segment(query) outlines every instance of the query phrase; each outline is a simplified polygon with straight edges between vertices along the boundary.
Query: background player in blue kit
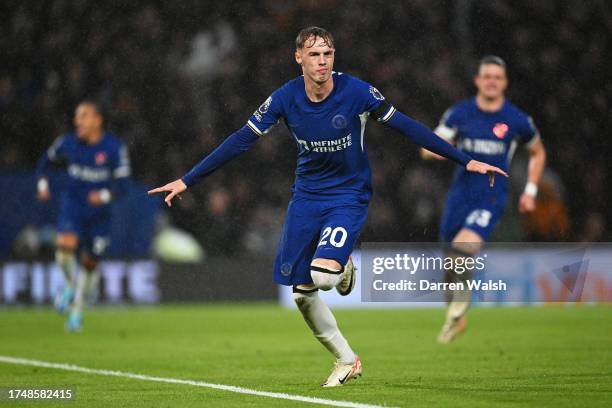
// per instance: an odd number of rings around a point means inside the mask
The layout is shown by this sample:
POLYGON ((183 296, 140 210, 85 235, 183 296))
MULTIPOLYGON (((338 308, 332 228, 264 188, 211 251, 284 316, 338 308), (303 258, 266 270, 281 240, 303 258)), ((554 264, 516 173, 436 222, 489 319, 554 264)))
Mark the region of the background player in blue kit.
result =
POLYGON ((128 152, 124 144, 114 135, 104 131, 102 113, 98 105, 91 101, 83 101, 77 107, 74 118, 75 132, 66 134, 58 138, 42 157, 37 166, 39 200, 46 201, 51 197, 47 175, 52 163, 64 163, 69 177, 67 190, 62 192, 60 203, 60 213, 57 221, 56 260, 64 273, 66 285, 55 301, 58 311, 63 312, 70 308, 66 329, 70 331, 80 330, 82 326, 82 315, 84 298, 90 295, 95 288, 100 275, 96 269, 98 261, 104 254, 110 242, 111 212, 110 203, 115 196, 125 191, 127 180, 131 172, 128 152), (79 248, 81 269, 78 274, 76 252, 79 248))
POLYGON ((295 60, 302 68, 303 75, 288 82, 274 92, 250 117, 246 125, 234 133, 182 178, 150 191, 149 194, 168 193, 165 200, 170 207, 172 199, 237 155, 245 151, 282 119, 298 146, 298 156, 295 182, 274 266, 274 282, 293 287, 295 302, 314 335, 336 358, 336 366, 322 386, 338 386, 362 374, 361 362, 339 330, 335 319, 327 305, 319 298, 317 291, 335 288, 344 296, 354 287, 354 269, 349 257, 366 217, 368 204, 372 194, 371 175, 364 135, 368 116, 398 130, 412 141, 460 164, 468 171, 478 173, 474 181, 488 187, 486 173, 507 175, 496 167, 473 160, 436 136, 421 124, 407 117, 390 105, 376 88, 354 77, 332 71, 335 51, 333 37, 326 30, 310 26, 299 33, 296 42, 295 60))
MULTIPOLYGON (((481 59, 474 81, 477 88, 476 96, 455 105, 446 111, 435 133, 475 159, 485 161, 507 171, 517 145, 522 144, 529 150, 528 180, 519 202, 520 213, 533 211, 539 183, 546 162, 546 153, 539 134, 531 118, 507 100, 504 95, 508 82, 505 62, 497 56, 487 56, 481 59)), ((503 178, 490 189, 476 182, 474 175, 461 168, 457 168, 449 191, 441 225, 441 240, 451 244, 449 250, 453 256, 473 256, 481 249, 483 242, 488 240, 492 231, 502 215, 507 202, 508 179, 503 178)), ((464 330, 466 325, 465 314, 469 308, 470 291, 456 291, 450 294, 446 320, 438 337, 439 343, 448 343, 464 330)), ((422 155, 426 158, 442 158, 438 155, 422 149, 422 155)), ((457 274, 447 273, 447 280, 457 280, 457 274)), ((469 278, 469 274, 463 274, 462 279, 469 278)))

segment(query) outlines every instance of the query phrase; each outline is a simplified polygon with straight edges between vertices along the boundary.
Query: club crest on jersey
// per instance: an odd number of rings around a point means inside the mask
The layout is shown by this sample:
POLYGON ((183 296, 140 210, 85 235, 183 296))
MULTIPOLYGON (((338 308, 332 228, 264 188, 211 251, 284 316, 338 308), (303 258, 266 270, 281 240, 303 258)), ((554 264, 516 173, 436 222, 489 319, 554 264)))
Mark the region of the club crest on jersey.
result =
POLYGON ((346 128, 348 123, 346 117, 340 114, 338 114, 333 117, 331 122, 333 127, 336 129, 342 129, 346 128))
POLYGON ((503 139, 506 135, 509 129, 508 125, 504 123, 496 123, 493 129, 493 132, 496 137, 500 139, 503 139))
POLYGON ((266 99, 266 100, 254 113, 255 118, 260 122, 261 122, 264 114, 268 111, 272 101, 272 96, 271 96, 266 99))
POLYGON ((95 164, 99 166, 104 164, 106 162, 107 156, 105 152, 97 152, 95 155, 95 164))
POLYGON ((281 274, 284 276, 290 276, 292 271, 292 265, 289 263, 283 263, 281 267, 281 274))
POLYGON ((378 89, 373 86, 370 86, 369 90, 371 94, 372 94, 374 98, 381 101, 385 99, 378 89))

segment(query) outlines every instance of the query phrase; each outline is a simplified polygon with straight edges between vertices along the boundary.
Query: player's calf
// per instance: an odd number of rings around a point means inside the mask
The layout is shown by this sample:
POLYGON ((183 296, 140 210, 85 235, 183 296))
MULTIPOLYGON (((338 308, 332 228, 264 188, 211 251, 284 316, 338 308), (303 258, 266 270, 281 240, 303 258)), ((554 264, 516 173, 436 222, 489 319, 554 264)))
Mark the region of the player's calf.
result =
POLYGON ((456 267, 445 272, 445 283, 453 283, 458 284, 459 289, 449 290, 445 292, 446 298, 448 305, 445 322, 437 338, 438 342, 442 344, 446 344, 452 341, 461 333, 465 331, 466 323, 465 315, 470 307, 471 299, 471 292, 467 286, 467 281, 473 278, 474 270, 466 265, 472 265, 464 260, 473 257, 479 250, 481 246, 481 242, 453 242, 452 247, 447 251, 446 256, 455 260, 452 264, 456 267))
POLYGON ((473 267, 469 267, 474 264, 466 261, 466 259, 473 258, 478 252, 482 245, 482 241, 477 234, 469 230, 462 230, 457 236, 450 249, 447 251, 446 256, 453 259, 455 267, 446 271, 445 278, 445 283, 460 283, 459 287, 463 286, 464 289, 452 290, 446 291, 446 299, 449 306, 447 318, 456 320, 461 318, 467 311, 469 307, 471 299, 471 291, 467 288, 466 281, 472 280, 474 272, 473 267))
POLYGON ((299 285, 293 287, 293 298, 305 321, 312 331, 316 339, 333 354, 339 364, 347 365, 353 365, 357 357, 340 331, 335 318, 327 305, 318 295, 318 289, 313 285, 299 285))
POLYGON ((59 233, 56 242, 56 247, 55 260, 60 267, 64 275, 66 285, 70 287, 74 287, 74 281, 77 264, 75 252, 78 245, 78 237, 74 234, 59 233))
POLYGON ((85 300, 92 297, 99 277, 97 266, 98 262, 96 258, 84 252, 81 257, 81 263, 83 267, 78 275, 74 292, 74 297, 66 325, 67 331, 79 331, 82 329, 83 311, 85 304, 85 300))
POLYGON ((65 284, 61 291, 56 296, 54 302, 54 306, 58 312, 63 314, 73 300, 75 291, 75 277, 77 269, 77 264, 75 252, 78 242, 77 236, 73 234, 59 234, 56 241, 57 249, 55 255, 56 262, 62 271, 64 276, 65 284))

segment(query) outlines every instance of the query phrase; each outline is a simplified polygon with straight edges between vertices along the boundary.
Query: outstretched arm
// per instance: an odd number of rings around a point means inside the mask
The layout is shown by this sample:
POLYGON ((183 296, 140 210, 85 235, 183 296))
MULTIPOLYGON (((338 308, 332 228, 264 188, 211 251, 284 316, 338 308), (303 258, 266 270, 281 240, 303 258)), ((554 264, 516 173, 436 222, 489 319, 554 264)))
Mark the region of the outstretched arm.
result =
MULTIPOLYGON (((445 160, 445 158, 422 147, 420 150, 421 157, 425 160, 445 160)), ((445 137, 443 131, 442 132, 439 125, 434 131, 435 134, 443 140, 454 146, 455 145, 453 137, 445 137)), ((449 130, 451 129, 445 128, 449 130)))
MULTIPOLYGON (((458 128, 456 122, 455 113, 455 109, 449 108, 442 117, 438 126, 434 129, 434 133, 441 138, 454 146, 458 128)), ((429 151, 421 147, 421 157, 426 160, 445 160, 444 157, 429 151)))
POLYGON ((52 163, 56 163, 63 152, 63 148, 65 139, 64 137, 58 137, 54 142, 43 154, 39 160, 36 167, 37 189, 37 198, 41 201, 46 201, 50 199, 50 192, 48 178, 48 173, 52 163))
POLYGON ((165 185, 148 191, 149 195, 160 193, 168 193, 165 198, 166 203, 170 208, 172 199, 200 180, 209 175, 235 157, 248 150, 259 138, 249 127, 246 125, 228 137, 224 142, 197 164, 186 174, 181 178, 165 185))
POLYGON ((36 170, 37 186, 36 184, 37 192, 37 199, 40 201, 48 201, 50 198, 50 194, 48 178, 47 174, 51 163, 47 152, 45 152, 39 160, 37 164, 36 170))
POLYGON ((519 212, 522 213, 533 211, 536 205, 535 200, 537 195, 538 187, 545 165, 546 159, 546 153, 545 148, 539 136, 529 147, 529 153, 530 157, 528 167, 528 181, 522 194, 519 201, 519 212))
POLYGON ((118 154, 118 158, 116 166, 113 170, 113 179, 114 179, 112 195, 115 196, 125 195, 129 190, 129 179, 131 175, 131 163, 128 150, 126 145, 122 144, 119 150, 118 154))
POLYGON ((497 167, 488 165, 488 164, 474 160, 471 157, 457 149, 447 142, 439 137, 426 127, 420 123, 412 119, 397 110, 386 123, 386 124, 400 132, 413 142, 423 148, 454 161, 459 164, 465 167, 467 171, 485 174, 489 174, 490 185, 493 185, 495 173, 508 177, 507 173, 497 167))

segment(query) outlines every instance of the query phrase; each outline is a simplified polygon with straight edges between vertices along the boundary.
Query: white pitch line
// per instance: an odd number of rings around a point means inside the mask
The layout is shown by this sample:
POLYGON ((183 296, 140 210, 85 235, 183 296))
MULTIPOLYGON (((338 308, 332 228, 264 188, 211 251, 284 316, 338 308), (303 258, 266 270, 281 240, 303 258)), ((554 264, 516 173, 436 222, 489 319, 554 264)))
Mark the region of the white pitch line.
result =
POLYGON ((297 401, 330 406, 356 408, 382 408, 382 406, 345 401, 295 395, 283 393, 261 391, 235 386, 172 378, 159 377, 112 370, 95 369, 68 364, 54 363, 38 360, 5 356, 0 355, 0 362, 11 364, 31 366, 64 370, 83 373, 126 378, 165 383, 187 385, 198 387, 209 388, 243 394, 287 400, 297 401))

